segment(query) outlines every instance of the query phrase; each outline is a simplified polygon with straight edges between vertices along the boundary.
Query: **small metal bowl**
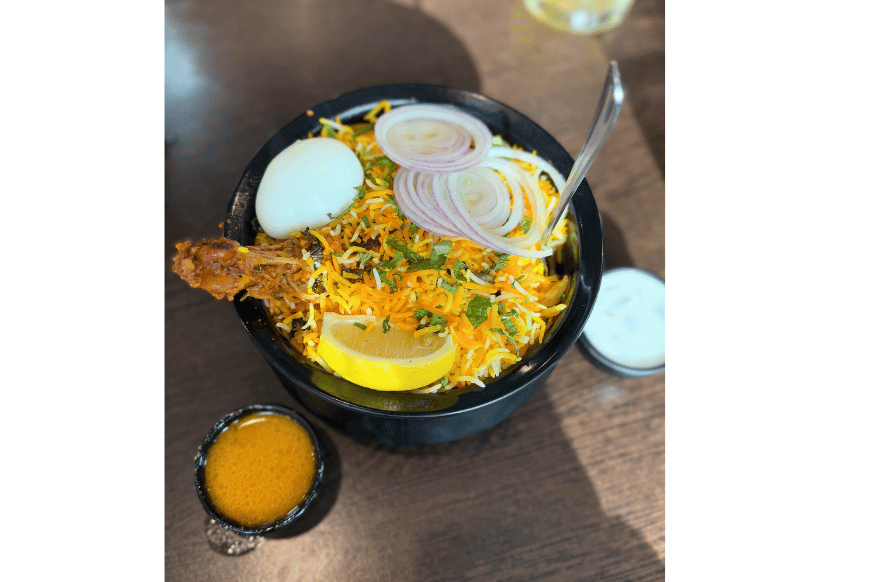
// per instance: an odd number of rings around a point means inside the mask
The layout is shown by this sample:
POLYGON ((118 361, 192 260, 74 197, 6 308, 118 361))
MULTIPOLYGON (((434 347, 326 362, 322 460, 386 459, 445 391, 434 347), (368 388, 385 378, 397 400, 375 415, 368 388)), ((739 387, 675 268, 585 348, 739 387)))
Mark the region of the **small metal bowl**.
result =
POLYGON ((195 459, 195 487, 201 503, 211 518, 225 528, 238 534, 250 536, 260 535, 286 528, 301 517, 317 496, 324 477, 325 455, 324 450, 311 425, 300 415, 292 409, 280 405, 270 404, 255 404, 237 410, 226 415, 214 425, 198 449, 195 459), (219 435, 235 420, 251 412, 269 412, 285 416, 305 428, 313 443, 316 455, 316 470, 311 487, 302 502, 280 519, 272 523, 258 526, 244 526, 220 514, 212 504, 205 488, 204 477, 209 450, 219 435))

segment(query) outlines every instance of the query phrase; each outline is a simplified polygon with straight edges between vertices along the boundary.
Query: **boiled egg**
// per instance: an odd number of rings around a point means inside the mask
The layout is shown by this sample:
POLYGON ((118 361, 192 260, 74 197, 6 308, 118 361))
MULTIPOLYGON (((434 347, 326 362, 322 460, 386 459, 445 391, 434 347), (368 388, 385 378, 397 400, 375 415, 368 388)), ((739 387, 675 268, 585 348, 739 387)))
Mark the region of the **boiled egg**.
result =
POLYGON ((324 225, 331 221, 329 214, 335 217, 346 209, 356 197, 358 188, 363 184, 364 174, 361 164, 351 149, 336 139, 320 137, 299 140, 280 152, 268 165, 256 193, 255 207, 257 220, 266 233, 274 238, 287 238, 295 232, 324 225))

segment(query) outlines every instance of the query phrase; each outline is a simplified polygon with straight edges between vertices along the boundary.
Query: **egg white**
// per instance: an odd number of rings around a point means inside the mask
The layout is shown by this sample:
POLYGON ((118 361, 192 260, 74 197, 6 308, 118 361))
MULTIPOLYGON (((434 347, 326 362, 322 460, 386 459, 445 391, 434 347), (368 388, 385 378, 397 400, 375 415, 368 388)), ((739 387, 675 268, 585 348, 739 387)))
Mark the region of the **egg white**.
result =
POLYGON ((351 204, 364 180, 363 168, 354 153, 340 141, 330 138, 316 137, 297 141, 278 154, 267 167, 256 194, 255 207, 257 220, 267 234, 275 238, 287 238, 293 233, 308 228, 318 227, 331 222, 328 213, 335 216, 351 204))

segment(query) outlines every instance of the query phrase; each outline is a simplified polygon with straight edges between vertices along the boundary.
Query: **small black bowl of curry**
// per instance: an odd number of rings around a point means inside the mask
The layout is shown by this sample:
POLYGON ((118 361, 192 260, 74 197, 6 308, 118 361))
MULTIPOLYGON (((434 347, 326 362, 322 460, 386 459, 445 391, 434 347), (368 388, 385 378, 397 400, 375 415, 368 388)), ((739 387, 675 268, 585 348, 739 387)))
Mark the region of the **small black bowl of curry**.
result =
POLYGON ((240 409, 226 415, 214 425, 199 448, 195 458, 195 484, 198 496, 206 512, 223 527, 242 535, 259 535, 285 528, 298 519, 312 503, 322 482, 324 473, 324 452, 312 427, 301 415, 287 407, 271 404, 255 404, 240 409))

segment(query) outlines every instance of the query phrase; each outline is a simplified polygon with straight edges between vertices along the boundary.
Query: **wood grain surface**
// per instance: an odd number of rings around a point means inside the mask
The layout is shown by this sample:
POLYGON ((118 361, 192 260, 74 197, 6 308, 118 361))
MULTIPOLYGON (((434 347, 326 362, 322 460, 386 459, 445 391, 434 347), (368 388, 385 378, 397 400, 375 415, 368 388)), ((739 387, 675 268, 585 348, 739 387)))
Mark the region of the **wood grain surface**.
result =
POLYGON ((607 266, 634 265, 665 277, 663 111, 663 1, 641 0, 622 27, 602 37, 572 36, 547 28, 526 15, 519 1, 403 0, 257 0, 242 4, 225 0, 166 1, 167 86, 166 95, 165 498, 165 579, 175 581, 270 580, 369 581, 546 580, 663 581, 665 574, 664 479, 665 441, 665 374, 634 380, 615 378, 592 367, 580 349, 572 349, 533 398, 499 426, 456 443, 423 448, 382 446, 350 438, 322 424, 305 411, 328 447, 327 488, 309 514, 288 533, 269 536, 255 552, 234 558, 211 551, 204 536, 205 515, 193 488, 193 458, 199 444, 214 422, 231 410, 251 403, 278 402, 299 409, 247 337, 231 304, 190 288, 168 270, 175 242, 219 235, 227 203, 243 169, 260 146, 287 122, 319 102, 361 87, 394 82, 425 82, 478 91, 521 111, 544 127, 575 157, 585 137, 610 59, 618 59, 629 97, 613 132, 588 177, 603 218, 607 266))

